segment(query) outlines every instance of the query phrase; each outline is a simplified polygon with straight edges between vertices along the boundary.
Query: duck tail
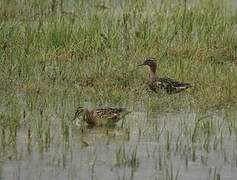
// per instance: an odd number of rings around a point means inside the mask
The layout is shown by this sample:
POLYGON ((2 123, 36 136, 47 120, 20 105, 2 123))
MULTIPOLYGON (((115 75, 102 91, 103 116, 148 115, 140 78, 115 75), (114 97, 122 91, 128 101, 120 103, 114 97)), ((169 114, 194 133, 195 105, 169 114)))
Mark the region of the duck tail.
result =
POLYGON ((192 87, 193 86, 189 83, 185 83, 185 87, 188 88, 192 87))

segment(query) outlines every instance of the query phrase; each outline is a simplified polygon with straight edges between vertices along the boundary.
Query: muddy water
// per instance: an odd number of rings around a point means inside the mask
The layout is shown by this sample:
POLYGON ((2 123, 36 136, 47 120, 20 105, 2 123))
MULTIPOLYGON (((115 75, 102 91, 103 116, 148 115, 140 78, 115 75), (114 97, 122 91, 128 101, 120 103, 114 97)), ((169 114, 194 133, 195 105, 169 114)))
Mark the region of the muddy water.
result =
POLYGON ((23 180, 32 179, 105 179, 163 179, 202 180, 218 178, 229 180, 235 180, 237 176, 237 152, 236 125, 235 121, 237 113, 223 111, 206 113, 184 112, 168 113, 154 112, 150 113, 143 111, 138 112, 133 112, 127 116, 122 128, 120 123, 114 128, 102 128, 82 129, 72 124, 69 125, 69 132, 67 136, 64 135, 60 118, 54 116, 50 117, 52 122, 50 126, 50 142, 46 145, 34 138, 29 142, 26 127, 21 127, 17 134, 16 145, 7 148, 1 152, 0 171, 0 179, 21 179, 23 180))

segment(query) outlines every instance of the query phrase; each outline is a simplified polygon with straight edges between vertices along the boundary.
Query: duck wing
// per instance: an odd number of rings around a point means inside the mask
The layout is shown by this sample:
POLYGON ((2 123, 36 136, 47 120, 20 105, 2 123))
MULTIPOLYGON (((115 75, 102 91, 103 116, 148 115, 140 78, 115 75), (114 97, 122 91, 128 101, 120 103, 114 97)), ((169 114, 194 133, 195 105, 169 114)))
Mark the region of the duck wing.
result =
POLYGON ((130 112, 128 111, 124 108, 113 108, 107 107, 109 108, 99 108, 94 111, 95 115, 96 113, 97 118, 111 119, 115 122, 116 122, 126 115, 127 114, 130 112))
POLYGON ((188 83, 185 83, 174 80, 173 79, 164 77, 165 78, 160 78, 156 79, 152 82, 150 83, 150 87, 152 90, 157 92, 158 87, 160 89, 164 89, 167 93, 171 94, 180 92, 181 91, 190 87, 192 86, 188 83))

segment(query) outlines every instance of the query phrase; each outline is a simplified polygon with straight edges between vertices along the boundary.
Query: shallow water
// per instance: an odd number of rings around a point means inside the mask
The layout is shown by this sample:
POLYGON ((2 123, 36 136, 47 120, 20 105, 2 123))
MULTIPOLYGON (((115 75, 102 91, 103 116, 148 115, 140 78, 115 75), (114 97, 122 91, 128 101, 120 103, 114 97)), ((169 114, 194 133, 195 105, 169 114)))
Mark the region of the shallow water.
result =
POLYGON ((217 179, 234 180, 237 176, 237 148, 236 125, 235 120, 237 116, 236 112, 225 110, 222 111, 205 113, 185 112, 168 113, 137 111, 128 115, 121 129, 121 122, 114 129, 101 128, 83 129, 70 123, 68 127, 68 135, 64 132, 61 119, 55 116, 50 116, 50 139, 48 143, 44 143, 39 137, 28 138, 28 128, 25 126, 21 127, 17 133, 16 144, 1 150, 0 173, 0 179, 94 179, 178 179, 187 180, 191 179, 196 180, 217 179))

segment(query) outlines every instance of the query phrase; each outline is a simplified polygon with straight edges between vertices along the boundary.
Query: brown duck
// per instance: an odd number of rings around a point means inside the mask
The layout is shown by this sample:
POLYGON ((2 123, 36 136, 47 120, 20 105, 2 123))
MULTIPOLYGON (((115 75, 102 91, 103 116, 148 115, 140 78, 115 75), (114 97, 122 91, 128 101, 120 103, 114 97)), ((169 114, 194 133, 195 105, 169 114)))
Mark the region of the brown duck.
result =
POLYGON ((128 111, 124 108, 113 108, 109 107, 103 108, 99 108, 92 110, 91 111, 86 108, 80 107, 78 107, 74 116, 74 120, 81 117, 83 121, 84 121, 90 126, 102 126, 113 125, 126 116, 126 115, 131 112, 128 111))
POLYGON ((141 64, 137 66, 144 66, 146 65, 150 67, 150 73, 149 86, 152 91, 157 92, 159 91, 159 89, 165 90, 168 94, 171 94, 178 93, 192 86, 188 83, 184 83, 182 82, 176 81, 172 79, 164 77, 165 78, 158 78, 156 74, 156 70, 157 66, 156 61, 154 58, 148 58, 141 64))

